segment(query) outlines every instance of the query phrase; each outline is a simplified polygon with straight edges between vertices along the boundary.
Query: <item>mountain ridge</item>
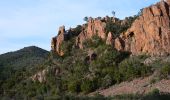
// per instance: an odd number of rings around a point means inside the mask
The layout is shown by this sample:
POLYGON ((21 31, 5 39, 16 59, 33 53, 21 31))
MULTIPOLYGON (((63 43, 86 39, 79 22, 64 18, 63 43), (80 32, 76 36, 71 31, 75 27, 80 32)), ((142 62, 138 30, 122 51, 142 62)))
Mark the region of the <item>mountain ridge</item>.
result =
MULTIPOLYGON (((79 32, 74 36, 76 39, 74 45, 75 46, 81 49, 83 49, 83 42, 87 39, 91 38, 92 36, 96 35, 103 39, 105 41, 106 39, 111 40, 107 42, 114 47, 114 48, 120 51, 125 51, 130 52, 134 55, 146 54, 154 56, 165 56, 170 54, 170 38, 169 34, 170 32, 169 25, 170 16, 169 10, 170 2, 169 0, 163 1, 163 0, 149 7, 144 8, 140 13, 141 14, 133 17, 128 17, 123 20, 113 17, 109 17, 107 16, 103 18, 93 18, 89 17, 87 23, 84 24, 79 26, 79 32), (115 24, 115 26, 110 29, 108 29, 110 23, 115 24), (126 25, 129 27, 124 27, 124 25, 126 25), (116 31, 120 29, 121 30, 117 33, 118 32, 116 31), (112 34, 113 35, 108 35, 108 33, 112 34)), ((63 54, 64 56, 64 50, 61 50, 61 46, 63 41, 68 41, 72 36, 72 32, 73 34, 76 29, 77 28, 72 28, 66 31, 64 26, 61 26, 58 31, 58 35, 52 39, 51 45, 52 49, 53 50, 62 56, 63 54)))

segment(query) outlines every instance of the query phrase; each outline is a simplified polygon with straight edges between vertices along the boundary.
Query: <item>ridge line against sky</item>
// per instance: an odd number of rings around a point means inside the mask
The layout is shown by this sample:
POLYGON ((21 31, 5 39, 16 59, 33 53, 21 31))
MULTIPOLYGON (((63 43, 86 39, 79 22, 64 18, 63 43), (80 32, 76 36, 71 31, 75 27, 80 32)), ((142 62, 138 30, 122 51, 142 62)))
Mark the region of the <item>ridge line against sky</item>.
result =
POLYGON ((103 17, 107 15, 112 16, 111 12, 114 10, 116 13, 116 17, 123 19, 123 18, 127 16, 131 16, 137 14, 140 9, 146 7, 159 1, 160 0, 0 0, 0 50, 0 54, 20 49, 24 47, 34 45, 42 48, 48 50, 50 50, 50 44, 51 38, 57 35, 57 31, 59 26, 64 25, 68 28, 70 27, 74 27, 77 25, 82 24, 84 23, 83 19, 85 16, 89 16, 96 17, 101 16, 103 17))

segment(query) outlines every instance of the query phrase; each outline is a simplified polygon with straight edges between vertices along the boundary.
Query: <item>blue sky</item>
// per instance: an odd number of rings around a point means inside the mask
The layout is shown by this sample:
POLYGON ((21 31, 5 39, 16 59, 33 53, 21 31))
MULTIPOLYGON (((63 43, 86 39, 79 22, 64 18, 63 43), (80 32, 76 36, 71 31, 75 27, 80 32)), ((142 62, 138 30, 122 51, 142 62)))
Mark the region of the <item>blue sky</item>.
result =
POLYGON ((112 16, 111 12, 114 10, 116 13, 116 17, 123 19, 124 17, 137 14, 138 11, 142 8, 146 7, 159 1, 160 0, 0 0, 0 54, 8 52, 17 50, 27 46, 30 46, 35 45, 47 50, 50 50, 50 44, 51 38, 57 35, 57 31, 59 26, 64 25, 68 28, 71 27, 75 27, 76 25, 84 23, 83 18, 86 16, 91 16, 93 17, 102 16, 102 17, 107 15, 112 16))

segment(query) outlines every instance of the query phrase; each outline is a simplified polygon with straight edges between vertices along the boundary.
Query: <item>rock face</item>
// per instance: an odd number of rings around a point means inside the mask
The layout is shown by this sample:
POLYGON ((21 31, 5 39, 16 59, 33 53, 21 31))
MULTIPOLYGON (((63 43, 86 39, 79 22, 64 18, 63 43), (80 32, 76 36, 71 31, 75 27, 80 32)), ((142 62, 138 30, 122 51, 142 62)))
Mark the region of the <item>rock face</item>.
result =
POLYGON ((82 46, 84 40, 90 38, 95 35, 97 35, 103 39, 107 38, 106 37, 106 31, 105 33, 106 23, 104 18, 103 21, 99 19, 95 19, 89 18, 89 20, 87 24, 87 28, 80 33, 76 39, 76 45, 80 48, 82 49, 83 48, 83 44, 82 46))
POLYGON ((60 74, 60 69, 57 67, 48 67, 43 70, 38 72, 29 78, 33 81, 36 82, 38 82, 43 83, 47 81, 47 75, 50 71, 50 74, 53 74, 55 76, 59 76, 60 74))
POLYGON ((31 79, 34 81, 40 81, 38 82, 42 83, 46 81, 46 73, 49 71, 45 69, 46 70, 43 70, 32 76, 31 79))
POLYGON ((51 46, 52 50, 56 52, 61 56, 65 55, 64 54, 64 53, 61 49, 61 45, 64 40, 66 36, 65 26, 61 26, 59 29, 58 34, 58 36, 54 37, 53 39, 52 37, 51 46))
POLYGON ((128 51, 135 55, 142 54, 140 53, 145 53, 151 55, 162 56, 166 55, 170 53, 170 13, 169 15, 170 0, 166 0, 168 1, 162 1, 156 4, 144 9, 142 15, 132 24, 131 28, 128 29, 127 32, 126 32, 119 37, 120 38, 124 41, 121 42, 117 40, 119 39, 116 40, 115 46, 118 50, 122 49, 126 51, 128 51))
POLYGON ((113 45, 114 41, 114 37, 111 32, 109 32, 106 40, 106 44, 109 45, 113 45))

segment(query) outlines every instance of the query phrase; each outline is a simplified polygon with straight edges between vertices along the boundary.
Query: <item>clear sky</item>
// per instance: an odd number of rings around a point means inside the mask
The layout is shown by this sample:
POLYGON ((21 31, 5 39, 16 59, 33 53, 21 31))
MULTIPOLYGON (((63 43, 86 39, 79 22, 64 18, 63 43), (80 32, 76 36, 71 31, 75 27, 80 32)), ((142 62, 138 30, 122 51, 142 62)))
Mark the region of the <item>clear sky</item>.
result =
POLYGON ((102 17, 107 15, 112 16, 111 12, 114 10, 116 13, 116 17, 123 19, 124 17, 137 14, 140 9, 146 7, 159 1, 160 0, 0 0, 0 54, 7 52, 14 51, 22 48, 28 46, 32 46, 32 45, 40 47, 47 50, 50 50, 50 46, 51 38, 57 35, 57 31, 59 26, 64 25, 68 28, 71 27, 75 27, 76 25, 84 23, 83 18, 86 16, 90 16, 95 17, 100 16, 102 17))

